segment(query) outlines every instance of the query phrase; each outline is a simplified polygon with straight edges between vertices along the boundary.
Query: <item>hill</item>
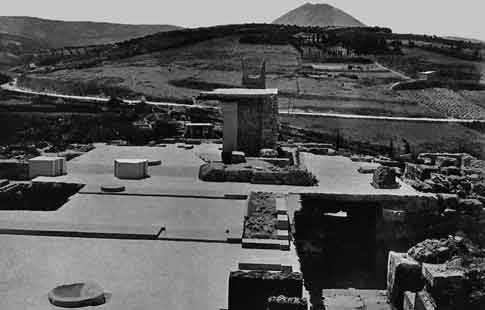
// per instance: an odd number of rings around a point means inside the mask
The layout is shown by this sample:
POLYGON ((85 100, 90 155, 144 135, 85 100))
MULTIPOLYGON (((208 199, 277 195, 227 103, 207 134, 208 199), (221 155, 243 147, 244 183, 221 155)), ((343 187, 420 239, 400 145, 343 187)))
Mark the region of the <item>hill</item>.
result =
POLYGON ((168 25, 135 25, 93 22, 78 22, 51 20, 29 17, 5 17, 0 17, 0 33, 13 35, 26 38, 35 41, 40 42, 44 45, 51 47, 77 46, 107 44, 144 36, 154 33, 179 29, 179 27, 168 25))
POLYGON ((27 53, 34 52, 44 48, 49 47, 45 43, 34 40, 20 36, 13 35, 2 33, 0 33, 0 69, 3 69, 13 65, 19 64, 21 61, 20 55, 27 53))
POLYGON ((365 27, 364 24, 352 16, 339 9, 327 4, 314 4, 308 3, 295 9, 277 19, 272 23, 277 24, 282 24, 304 26, 317 26, 324 27, 331 26, 354 27, 365 27))

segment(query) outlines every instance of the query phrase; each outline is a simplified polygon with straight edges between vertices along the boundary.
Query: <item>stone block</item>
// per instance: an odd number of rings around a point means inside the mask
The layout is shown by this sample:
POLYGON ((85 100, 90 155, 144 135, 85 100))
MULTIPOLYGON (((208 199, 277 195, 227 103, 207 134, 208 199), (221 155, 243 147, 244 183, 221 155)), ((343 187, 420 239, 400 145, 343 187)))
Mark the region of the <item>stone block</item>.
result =
POLYGON ((303 276, 299 273, 287 273, 263 271, 236 271, 230 273, 229 280, 228 305, 230 310, 267 310, 267 302, 269 297, 283 295, 289 297, 296 297, 301 298, 303 293, 303 276))
POLYGON ((231 154, 231 163, 234 164, 245 163, 246 161, 245 153, 243 152, 237 151, 233 151, 231 154))
POLYGON ((403 305, 404 292, 407 291, 416 292, 423 288, 423 282, 421 276, 421 268, 420 264, 406 253, 399 253, 391 251, 388 258, 387 289, 389 302, 399 309, 401 309, 403 305))
POLYGON ((428 264, 424 263, 422 267, 422 273, 425 280, 425 287, 427 292, 429 292, 435 303, 438 309, 450 310, 455 309, 464 309, 467 302, 467 299, 465 287, 465 276, 463 272, 455 269, 446 268, 448 267, 443 264, 428 264))
POLYGON ((458 202, 458 209, 461 210, 470 215, 476 216, 480 216, 482 214, 483 210, 483 204, 477 199, 459 199, 458 202))
POLYGON ((244 168, 238 169, 234 169, 230 167, 227 167, 225 171, 225 177, 227 182, 236 182, 249 183, 251 180, 253 172, 252 169, 244 168))
POLYGON ((269 163, 281 168, 290 166, 291 164, 291 162, 289 158, 271 158, 268 157, 264 158, 259 158, 262 160, 269 163))
POLYGON ((272 296, 268 299, 267 310, 307 310, 308 306, 306 299, 302 298, 294 298, 296 297, 289 298, 285 296, 272 296))
POLYGON ((438 202, 441 210, 450 209, 454 210, 458 210, 458 203, 459 199, 457 195, 453 194, 438 194, 437 196, 438 198, 438 202))
POLYGON ((428 292, 425 291, 421 291, 416 294, 415 305, 414 310, 436 310, 438 309, 435 304, 433 300, 433 299, 428 292))
POLYGON ((200 168, 199 173, 199 178, 204 181, 213 182, 224 182, 226 181, 226 177, 225 172, 226 168, 223 164, 217 163, 211 163, 207 164, 203 164, 200 168))
POLYGON ((404 176, 406 178, 412 180, 418 180, 423 181, 430 178, 431 177, 431 173, 435 173, 439 172, 439 167, 430 165, 422 165, 410 163, 406 163, 405 167, 404 176))
POLYGON ((395 189, 400 187, 399 183, 397 183, 396 178, 396 174, 393 168, 382 166, 377 168, 373 175, 373 179, 372 184, 375 188, 380 189, 395 189))
POLYGON ((441 167, 440 169, 440 173, 447 176, 460 176, 461 174, 461 169, 457 167, 453 166, 448 166, 450 167, 441 167))
POLYGON ((114 174, 116 178, 123 179, 140 179, 144 178, 148 176, 148 160, 144 159, 116 159, 114 162, 114 174))
POLYGON ((387 267, 387 289, 389 302, 397 308, 402 309, 404 299, 404 292, 407 291, 416 292, 423 288, 423 282, 421 278, 421 268, 420 264, 406 253, 400 253, 390 251, 387 267))
POLYGON ((398 161, 393 160, 389 159, 377 159, 373 161, 384 166, 397 168, 401 166, 401 163, 398 161))
POLYGON ((414 292, 406 291, 405 293, 404 291, 403 309, 404 310, 415 310, 416 293, 414 292))
POLYGON ((458 159, 452 157, 442 156, 437 156, 435 160, 435 165, 436 165, 441 168, 444 167, 458 167, 460 164, 458 159))
POLYGON ((278 240, 288 240, 290 239, 289 232, 287 229, 283 230, 279 230, 278 228, 277 232, 277 236, 278 240))
POLYGON ((273 149, 261 149, 260 152, 259 156, 261 157, 268 158, 277 158, 278 156, 278 151, 277 151, 273 149))
POLYGON ((473 186, 473 192, 480 196, 485 196, 485 182, 478 182, 480 183, 475 183, 473 186))
POLYGON ((277 229, 282 230, 289 230, 289 222, 288 215, 284 214, 278 214, 277 217, 277 229))
POLYGON ((363 165, 358 168, 358 172, 362 174, 372 174, 377 170, 378 166, 374 165, 363 165))

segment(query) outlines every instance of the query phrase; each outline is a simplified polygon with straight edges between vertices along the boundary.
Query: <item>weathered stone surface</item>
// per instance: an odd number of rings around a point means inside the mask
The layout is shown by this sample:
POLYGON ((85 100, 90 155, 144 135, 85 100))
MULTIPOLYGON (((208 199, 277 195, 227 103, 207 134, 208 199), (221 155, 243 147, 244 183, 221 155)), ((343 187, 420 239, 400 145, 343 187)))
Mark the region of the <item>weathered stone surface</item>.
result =
POLYGON ((274 149, 261 149, 260 152, 259 156, 261 157, 268 158, 277 158, 278 156, 278 151, 274 149))
POLYGON ((87 282, 85 283, 78 283, 58 286, 49 292, 48 297, 49 301, 54 305, 59 307, 76 308, 101 305, 105 303, 105 297, 104 290, 97 284, 93 282, 87 282))
POLYGON ((396 174, 393 168, 382 166, 378 167, 374 173, 373 178, 372 184, 375 188, 382 189, 394 189, 399 187, 399 185, 396 180, 396 174))
POLYGON ((424 263, 422 267, 422 272, 425 282, 426 291, 429 292, 435 303, 438 309, 464 309, 467 302, 467 299, 465 287, 465 276, 463 272, 455 269, 452 269, 443 264, 428 264, 424 263))
POLYGON ((406 253, 399 253, 391 251, 389 252, 388 261, 387 288, 389 301, 400 310, 403 305, 403 296, 405 291, 418 292, 423 286, 423 282, 421 278, 421 265, 406 253))
POLYGON ((228 182, 238 182, 249 183, 251 180, 253 174, 253 170, 252 169, 244 168, 233 169, 229 167, 225 169, 225 180, 228 182))
POLYGON ((241 271, 230 272, 229 281, 229 298, 228 305, 230 310, 245 310, 249 309, 260 310, 266 310, 268 298, 272 296, 285 295, 283 296, 301 298, 303 293, 303 276, 299 273, 288 273, 261 271, 251 271, 247 272, 241 271))
POLYGON ((444 175, 450 176, 452 175, 459 176, 461 175, 461 171, 460 168, 454 166, 450 166, 448 167, 444 167, 440 168, 440 173, 444 175))
POLYGON ((304 298, 290 297, 288 297, 281 295, 279 296, 273 296, 268 299, 268 303, 267 308, 269 310, 307 310, 308 306, 308 301, 304 298))
POLYGON ((246 161, 246 157, 244 152, 237 151, 233 151, 231 154, 231 163, 234 164, 245 163, 246 161))
POLYGON ((205 164, 200 167, 199 174, 199 178, 204 181, 213 182, 224 182, 226 181, 225 170, 226 169, 225 165, 216 163, 211 163, 209 164, 205 164))
POLYGON ((456 158, 444 156, 437 156, 435 160, 435 164, 439 167, 441 168, 444 167, 458 167, 459 165, 459 160, 456 159, 456 158))
POLYGON ((418 191, 425 193, 429 193, 433 191, 433 186, 432 186, 425 182, 418 180, 405 179, 405 182, 409 185, 411 186, 418 191))
POLYGON ((416 294, 415 305, 415 306, 414 310, 438 310, 433 299, 428 292, 424 291, 421 291, 416 294))
POLYGON ((358 168, 358 172, 362 174, 372 174, 377 170, 378 166, 372 165, 363 165, 358 168))
POLYGON ((418 180, 423 181, 430 178, 431 177, 431 173, 435 173, 439 171, 439 167, 435 166, 427 165, 423 165, 408 163, 407 162, 405 166, 404 177, 411 180, 418 180))
POLYGON ((458 210, 458 201, 459 199, 457 195, 453 194, 439 194, 437 195, 440 208, 441 210, 450 209, 454 210, 458 210))
POLYGON ((460 199, 458 202, 458 206, 459 210, 463 210, 466 213, 470 215, 476 216, 480 216, 480 215, 483 211, 483 206, 481 202, 479 200, 475 199, 460 199))
POLYGON ((415 310, 415 306, 416 294, 415 292, 406 291, 404 294, 403 309, 404 310, 415 310))
POLYGON ((485 182, 481 182, 479 183, 475 183, 473 186, 473 192, 480 196, 485 196, 485 182))
POLYGON ((370 156, 364 156, 354 155, 349 158, 354 162, 372 162, 374 159, 374 157, 370 156))

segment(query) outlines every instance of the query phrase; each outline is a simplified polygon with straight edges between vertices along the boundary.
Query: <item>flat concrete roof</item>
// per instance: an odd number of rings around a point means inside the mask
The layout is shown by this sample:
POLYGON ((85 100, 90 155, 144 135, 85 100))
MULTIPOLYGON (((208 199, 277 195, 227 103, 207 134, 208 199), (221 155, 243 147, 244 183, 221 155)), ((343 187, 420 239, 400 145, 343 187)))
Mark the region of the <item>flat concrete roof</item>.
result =
POLYGON ((278 89, 257 89, 235 88, 229 88, 225 89, 216 89, 212 91, 200 92, 200 98, 207 99, 218 99, 222 100, 227 99, 250 98, 254 98, 273 96, 278 94, 278 89))
POLYGON ((200 157, 211 158, 220 158, 221 144, 206 144, 196 145, 190 150, 180 148, 175 144, 170 144, 165 147, 148 147, 116 146, 101 144, 97 144, 95 149, 79 157, 67 162, 67 175, 55 177, 38 177, 33 181, 48 182, 58 182, 88 184, 91 189, 96 189, 101 185, 117 184, 125 186, 128 192, 140 194, 149 193, 177 194, 178 192, 197 193, 203 196, 207 193, 220 195, 229 194, 247 194, 253 191, 266 191, 280 193, 312 193, 387 196, 410 196, 429 197, 435 195, 418 192, 410 186, 398 180, 401 188, 395 189, 377 189, 372 186, 372 174, 360 174, 357 168, 368 163, 352 162, 349 158, 340 156, 324 156, 301 152, 301 160, 304 166, 317 176, 319 184, 312 187, 223 182, 203 182, 198 178, 199 168, 204 162, 200 157), (148 173, 150 177, 140 180, 121 180, 114 177, 113 168, 114 158, 146 158, 150 160, 162 160, 162 165, 150 167, 148 173))
POLYGON ((49 290, 59 285, 91 280, 97 282, 107 293, 112 294, 107 304, 94 308, 105 310, 150 310, 169 309, 176 310, 199 309, 227 309, 228 278, 229 272, 238 268, 238 263, 261 263, 291 265, 295 271, 299 270, 298 259, 294 249, 287 251, 243 249, 240 244, 229 244, 167 241, 155 240, 122 240, 0 235, 0 260, 3 266, 0 270, 0 309, 19 309, 28 310, 51 309, 62 309, 50 305, 47 296, 49 290))
POLYGON ((226 242, 228 238, 242 238, 243 223, 246 212, 246 200, 215 199, 190 197, 160 197, 124 195, 77 194, 58 210, 49 212, 27 211, 0 211, 0 233, 15 229, 15 223, 19 224, 19 234, 23 228, 28 235, 32 233, 26 228, 29 223, 39 232, 45 231, 64 232, 65 236, 71 233, 77 233, 95 234, 95 229, 99 229, 100 234, 104 233, 116 236, 131 235, 136 236, 135 232, 141 235, 153 236, 168 239, 177 239, 226 242), (163 227, 163 234, 157 236, 163 227), (1 225, 9 222, 9 225, 1 225))

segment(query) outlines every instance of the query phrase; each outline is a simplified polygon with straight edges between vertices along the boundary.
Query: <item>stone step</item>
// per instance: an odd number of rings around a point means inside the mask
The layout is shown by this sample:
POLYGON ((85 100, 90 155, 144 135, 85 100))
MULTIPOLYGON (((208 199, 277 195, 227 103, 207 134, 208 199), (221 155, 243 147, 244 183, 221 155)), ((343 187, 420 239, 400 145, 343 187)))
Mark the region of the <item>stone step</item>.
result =
POLYGON ((289 230, 289 219, 287 214, 278 214, 277 217, 277 229, 280 230, 289 230))
POLYGON ((290 250, 290 244, 288 240, 266 239, 243 239, 242 242, 242 246, 243 248, 252 249, 264 249, 279 250, 283 250, 287 251, 290 250))
POLYGON ((287 213, 287 207, 286 200, 287 199, 278 197, 277 199, 276 197, 276 204, 277 214, 286 215, 287 213))
POLYGON ((0 221, 0 234, 24 235, 47 236, 69 237, 92 238, 115 239, 157 239, 162 229, 162 225, 127 226, 102 224, 70 224, 62 223, 40 222, 22 222, 0 221))

